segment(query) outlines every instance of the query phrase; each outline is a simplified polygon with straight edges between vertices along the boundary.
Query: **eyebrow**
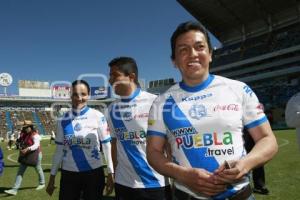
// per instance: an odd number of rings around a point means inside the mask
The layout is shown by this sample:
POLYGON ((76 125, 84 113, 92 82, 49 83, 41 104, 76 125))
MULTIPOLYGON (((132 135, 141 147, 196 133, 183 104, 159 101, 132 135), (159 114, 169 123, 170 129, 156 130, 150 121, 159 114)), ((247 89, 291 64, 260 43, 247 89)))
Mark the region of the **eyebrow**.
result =
MULTIPOLYGON (((205 41, 196 41, 195 44, 194 42, 192 46, 196 44, 205 44, 205 41)), ((178 47, 190 46, 191 45, 185 44, 179 44, 175 46, 178 47)))

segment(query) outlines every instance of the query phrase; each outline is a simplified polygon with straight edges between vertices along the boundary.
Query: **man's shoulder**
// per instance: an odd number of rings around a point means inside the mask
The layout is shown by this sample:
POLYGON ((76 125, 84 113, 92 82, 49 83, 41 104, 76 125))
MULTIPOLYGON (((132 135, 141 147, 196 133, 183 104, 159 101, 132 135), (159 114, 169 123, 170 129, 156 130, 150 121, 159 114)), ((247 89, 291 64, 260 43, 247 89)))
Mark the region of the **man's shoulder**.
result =
POLYGON ((228 78, 222 76, 214 75, 215 76, 215 80, 214 84, 219 85, 226 85, 236 89, 243 89, 246 85, 247 87, 247 84, 241 81, 228 78))
POLYGON ((150 98, 154 99, 157 98, 157 95, 153 94, 143 90, 142 92, 141 90, 141 96, 144 97, 150 98))

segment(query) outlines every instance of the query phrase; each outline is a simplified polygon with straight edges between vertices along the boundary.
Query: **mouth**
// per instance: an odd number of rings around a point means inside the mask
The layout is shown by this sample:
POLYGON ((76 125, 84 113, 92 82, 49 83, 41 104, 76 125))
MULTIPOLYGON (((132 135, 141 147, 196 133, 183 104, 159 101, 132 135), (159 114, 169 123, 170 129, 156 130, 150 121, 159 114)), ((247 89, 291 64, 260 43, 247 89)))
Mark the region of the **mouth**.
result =
POLYGON ((192 61, 190 62, 186 65, 190 68, 200 68, 202 66, 200 62, 198 61, 192 61))

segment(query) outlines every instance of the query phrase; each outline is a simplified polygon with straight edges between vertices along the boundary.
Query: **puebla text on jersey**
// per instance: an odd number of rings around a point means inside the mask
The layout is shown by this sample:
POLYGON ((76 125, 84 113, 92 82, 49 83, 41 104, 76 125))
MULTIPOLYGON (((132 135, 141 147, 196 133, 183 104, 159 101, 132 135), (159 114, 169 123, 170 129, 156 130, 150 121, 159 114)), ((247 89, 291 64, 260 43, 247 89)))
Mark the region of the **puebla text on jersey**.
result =
MULTIPOLYGON (((102 158, 101 149, 101 144, 104 145, 110 142, 111 139, 110 134, 106 120, 103 114, 96 110, 90 108, 86 106, 79 113, 71 112, 66 113, 63 119, 58 122, 58 130, 56 138, 57 149, 61 149, 62 155, 61 157, 62 161, 62 169, 69 171, 80 172, 86 171, 98 168, 104 165, 102 158)), ((56 174, 56 163, 52 168, 51 174, 56 174)), ((60 162, 59 160, 60 156, 58 154, 56 162, 54 159, 54 163, 60 162)))
POLYGON ((118 164, 115 171, 115 179, 116 183, 133 188, 151 188, 164 187, 167 183, 165 177, 156 172, 148 163, 146 157, 146 135, 148 123, 148 116, 150 108, 156 96, 152 94, 142 91, 138 88, 131 96, 125 99, 118 100, 110 105, 108 110, 107 117, 111 130, 111 134, 112 138, 116 138, 118 164))
MULTIPOLYGON (((262 105, 259 102, 254 92, 245 84, 241 82, 214 75, 209 75, 207 79, 202 83, 194 87, 190 87, 181 82, 173 86, 163 95, 156 99, 149 113, 149 125, 147 135, 152 135, 165 137, 171 145, 173 161, 183 166, 197 168, 202 168, 210 172, 214 171, 226 160, 240 160, 246 153, 242 136, 242 132, 243 128, 252 128, 258 126, 267 121, 262 105)), ((230 192, 237 191, 250 182, 246 177, 242 182, 235 184, 230 192)), ((181 184, 175 182, 177 188, 189 193, 196 197, 205 197, 200 194, 196 194, 181 184)))

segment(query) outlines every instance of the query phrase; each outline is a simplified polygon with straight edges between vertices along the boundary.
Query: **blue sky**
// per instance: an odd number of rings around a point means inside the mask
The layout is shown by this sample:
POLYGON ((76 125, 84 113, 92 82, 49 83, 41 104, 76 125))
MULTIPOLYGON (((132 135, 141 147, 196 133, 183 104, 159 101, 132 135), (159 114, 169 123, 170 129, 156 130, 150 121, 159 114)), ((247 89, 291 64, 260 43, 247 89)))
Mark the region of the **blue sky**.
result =
MULTIPOLYGON (((107 75, 109 70, 107 64, 112 58, 120 56, 130 56, 136 59, 140 71, 138 76, 148 81, 173 77, 176 81, 180 80, 180 75, 173 66, 170 59, 170 36, 179 23, 189 20, 196 20, 175 0, 0 0, 0 73, 5 72, 9 73, 13 76, 14 82, 8 89, 8 94, 18 94, 17 85, 18 80, 61 81, 72 81, 82 74, 90 74, 99 73, 107 75)), ((93 86, 103 84, 97 78, 86 78, 93 86)), ((0 93, 4 92, 1 87, 0 93)), ((218 44, 213 40, 214 45, 218 44)))

